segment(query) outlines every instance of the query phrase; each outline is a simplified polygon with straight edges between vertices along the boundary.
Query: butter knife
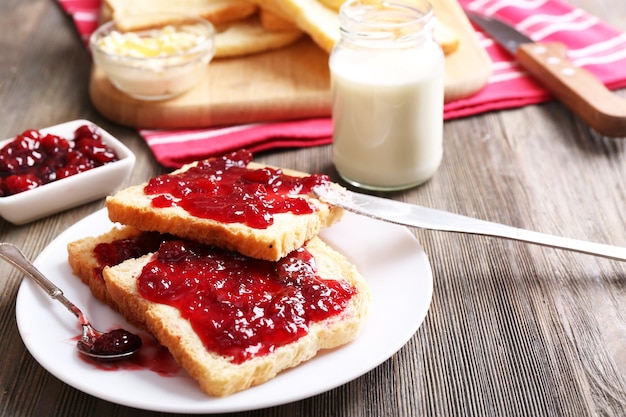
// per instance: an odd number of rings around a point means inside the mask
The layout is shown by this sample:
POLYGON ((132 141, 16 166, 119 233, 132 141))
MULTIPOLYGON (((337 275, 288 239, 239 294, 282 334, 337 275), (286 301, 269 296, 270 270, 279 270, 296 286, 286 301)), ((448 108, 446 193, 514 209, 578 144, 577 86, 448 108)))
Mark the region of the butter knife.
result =
POLYGON ((471 234, 496 237, 578 252, 626 262, 626 248, 556 236, 477 219, 444 211, 345 190, 319 186, 313 189, 313 193, 322 201, 354 213, 383 221, 430 230, 471 234))
POLYGON ((590 72, 582 68, 574 66, 568 59, 566 46, 558 42, 536 42, 501 20, 494 17, 483 16, 470 11, 466 11, 468 18, 512 54, 521 67, 545 87, 551 94, 596 131, 606 136, 617 137, 626 137, 626 99, 614 94, 598 79, 590 72))

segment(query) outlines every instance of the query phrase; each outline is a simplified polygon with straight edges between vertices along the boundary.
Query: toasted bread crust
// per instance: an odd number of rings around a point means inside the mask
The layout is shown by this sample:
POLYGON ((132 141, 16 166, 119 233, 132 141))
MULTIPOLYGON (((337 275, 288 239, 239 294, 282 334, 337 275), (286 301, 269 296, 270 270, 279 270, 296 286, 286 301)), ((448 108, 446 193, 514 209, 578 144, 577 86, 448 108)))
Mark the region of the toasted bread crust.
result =
POLYGON ((138 236, 142 231, 131 227, 116 227, 99 236, 89 237, 70 242, 67 246, 68 256, 68 262, 74 275, 80 278, 82 282, 88 286, 94 296, 117 311, 118 306, 111 298, 107 290, 106 285, 99 271, 101 266, 94 253, 95 247, 101 243, 109 243, 118 240, 138 236))
MULTIPOLYGON (((179 207, 155 208, 151 206, 151 198, 144 194, 144 184, 123 189, 113 196, 107 197, 106 202, 110 220, 134 227, 144 231, 156 231, 207 244, 238 252, 254 258, 276 261, 292 251, 302 246, 305 242, 318 234, 320 230, 338 221, 344 213, 342 209, 330 206, 312 197, 308 200, 318 208, 313 214, 298 215, 287 213, 276 214, 272 225, 266 229, 255 229, 240 223, 224 223, 214 220, 195 217, 179 207)), ((304 176, 305 174, 284 169, 285 174, 304 176)), ((254 169, 262 166, 252 163, 248 166, 254 169)), ((188 165, 175 172, 187 169, 192 165, 188 165)))
MULTIPOLYGON (((340 6, 344 3, 344 0, 249 0, 267 10, 286 19, 293 21, 295 25, 305 32, 324 50, 329 53, 340 38, 340 24, 338 15, 340 6)), ((440 45, 445 54, 451 54, 457 50, 460 40, 455 31, 451 28, 438 21, 435 30, 435 39, 440 45)))
POLYGON ((285 17, 293 21, 295 25, 308 34, 319 47, 330 53, 336 42, 339 40, 340 36, 338 12, 327 7, 317 0, 249 0, 254 3, 271 11, 279 16, 285 17))
POLYGON ((349 305, 341 314, 311 325, 308 334, 294 342, 278 348, 272 353, 250 359, 240 364, 234 364, 226 357, 207 351, 197 334, 192 329, 188 321, 182 318, 176 308, 147 301, 137 293, 135 282, 144 265, 151 259, 151 255, 127 261, 117 266, 105 268, 104 275, 110 295, 121 307, 122 314, 132 321, 145 323, 146 327, 162 345, 166 346, 179 363, 200 385, 208 395, 222 397, 267 381, 281 372, 313 357, 321 350, 336 347, 349 342, 358 336, 368 311, 370 296, 368 285, 355 268, 346 258, 315 237, 307 243, 307 248, 314 256, 319 269, 319 275, 326 279, 339 279, 347 281, 358 290, 350 301, 349 305))

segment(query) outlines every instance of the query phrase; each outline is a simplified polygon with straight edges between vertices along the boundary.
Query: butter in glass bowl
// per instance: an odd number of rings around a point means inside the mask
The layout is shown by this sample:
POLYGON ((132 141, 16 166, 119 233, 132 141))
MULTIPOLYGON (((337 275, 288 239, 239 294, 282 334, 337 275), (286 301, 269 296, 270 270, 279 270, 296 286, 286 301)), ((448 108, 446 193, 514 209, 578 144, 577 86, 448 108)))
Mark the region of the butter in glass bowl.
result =
POLYGON ((206 67, 215 54, 215 29, 212 24, 204 19, 190 16, 169 14, 156 14, 125 18, 123 24, 111 21, 99 27, 90 37, 90 47, 95 64, 118 90, 135 99, 151 101, 169 99, 184 93, 198 84, 206 72, 206 67), (149 27, 143 28, 147 22, 155 22, 149 27))

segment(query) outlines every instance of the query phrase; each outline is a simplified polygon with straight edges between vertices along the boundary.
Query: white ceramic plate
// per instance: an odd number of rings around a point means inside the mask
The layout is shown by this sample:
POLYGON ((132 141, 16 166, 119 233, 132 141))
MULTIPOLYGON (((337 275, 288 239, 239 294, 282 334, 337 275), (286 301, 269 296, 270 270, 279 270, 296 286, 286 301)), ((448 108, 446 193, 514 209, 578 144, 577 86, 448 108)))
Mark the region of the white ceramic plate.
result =
MULTIPOLYGON (((76 320, 61 304, 53 300, 26 278, 21 286, 17 297, 16 312, 18 328, 26 347, 37 361, 54 376, 79 390, 105 400, 127 406, 154 411, 185 413, 219 413, 251 410, 284 404, 316 395, 344 384, 366 373, 391 357, 412 337, 425 318, 431 301, 433 285, 432 274, 427 256, 416 239, 406 228, 353 215, 348 213, 342 221, 322 233, 322 238, 353 261, 371 286, 373 296, 370 314, 359 338, 346 346, 326 352, 297 367, 282 373, 271 381, 225 398, 213 398, 206 396, 192 379, 183 372, 170 375, 147 369, 128 369, 106 370, 81 358, 75 349, 75 342, 80 330, 76 320)), ((92 297, 88 289, 72 274, 67 262, 66 244, 75 239, 104 233, 112 227, 104 208, 80 221, 60 235, 38 256, 35 263, 45 275, 63 290, 68 298, 76 303, 90 319, 96 328, 107 330, 118 327, 134 330, 122 317, 92 297)))

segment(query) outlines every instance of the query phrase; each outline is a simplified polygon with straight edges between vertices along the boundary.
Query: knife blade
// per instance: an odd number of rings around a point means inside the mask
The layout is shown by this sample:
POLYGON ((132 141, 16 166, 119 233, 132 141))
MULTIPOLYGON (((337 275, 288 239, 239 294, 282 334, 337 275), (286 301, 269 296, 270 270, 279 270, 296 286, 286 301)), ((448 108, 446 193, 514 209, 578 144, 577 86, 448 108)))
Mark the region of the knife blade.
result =
POLYGON ((626 261, 626 248, 556 236, 477 219, 453 213, 388 199, 354 192, 347 190, 318 186, 313 189, 313 194, 322 201, 333 206, 340 207, 351 212, 379 220, 407 226, 436 231, 453 232, 496 237, 578 252, 591 255, 622 261, 626 261))
POLYGON ((511 53, 522 68, 544 86, 551 94, 591 127, 598 132, 606 136, 617 137, 626 137, 626 99, 613 93, 597 78, 590 72, 582 68, 574 66, 567 56, 567 48, 564 44, 557 42, 536 42, 503 21, 491 16, 485 16, 466 10, 466 14, 470 20, 511 53))

